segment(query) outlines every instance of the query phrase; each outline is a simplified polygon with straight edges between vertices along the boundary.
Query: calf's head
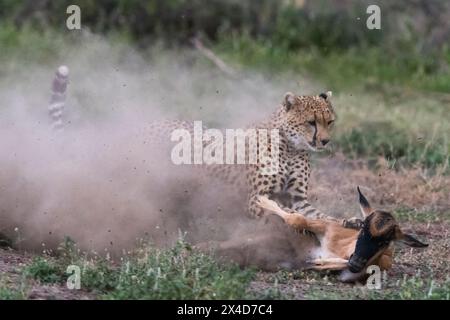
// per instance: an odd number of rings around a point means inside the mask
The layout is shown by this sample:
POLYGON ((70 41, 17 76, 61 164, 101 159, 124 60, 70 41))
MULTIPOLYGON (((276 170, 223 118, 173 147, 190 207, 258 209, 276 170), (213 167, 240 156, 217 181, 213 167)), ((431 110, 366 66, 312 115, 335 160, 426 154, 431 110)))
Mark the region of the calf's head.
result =
POLYGON ((361 209, 365 218, 357 239, 355 250, 348 262, 349 271, 353 273, 359 273, 374 262, 389 246, 392 242, 397 241, 412 247, 427 247, 428 245, 421 242, 413 237, 413 236, 403 232, 392 214, 385 211, 372 209, 369 203, 358 187, 359 200, 361 209))

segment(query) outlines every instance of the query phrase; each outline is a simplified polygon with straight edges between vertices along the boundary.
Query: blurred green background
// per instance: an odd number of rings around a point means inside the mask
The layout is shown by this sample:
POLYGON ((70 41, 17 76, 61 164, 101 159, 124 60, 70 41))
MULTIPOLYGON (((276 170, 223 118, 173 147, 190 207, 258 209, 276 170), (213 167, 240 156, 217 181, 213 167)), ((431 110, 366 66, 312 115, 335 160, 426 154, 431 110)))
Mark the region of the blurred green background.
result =
POLYGON ((9 61, 21 59, 22 63, 47 63, 60 53, 61 47, 76 44, 79 31, 69 32, 66 27, 67 7, 72 4, 80 5, 82 29, 104 35, 112 42, 129 44, 144 52, 155 45, 171 51, 192 47, 192 38, 199 38, 222 59, 233 67, 255 70, 268 78, 299 73, 315 80, 336 92, 336 103, 345 106, 340 112, 340 122, 337 128, 337 147, 350 157, 385 158, 394 166, 418 164, 434 170, 439 167, 448 173, 450 129, 450 2, 443 0, 356 1, 340 0, 159 0, 138 1, 134 0, 66 1, 30 0, 26 1, 0 0, 0 38, 1 52, 0 61, 3 65, 0 75, 4 77, 14 70, 9 61), (370 30, 366 27, 367 7, 376 3, 381 9, 381 30, 370 30))
POLYGON ((96 33, 110 34, 119 32, 141 47, 152 45, 158 39, 170 46, 189 45, 191 37, 198 36, 229 51, 239 52, 243 61, 256 65, 290 68, 300 66, 331 78, 333 87, 344 84, 332 74, 339 73, 348 85, 366 81, 383 81, 407 84, 418 88, 449 92, 450 88, 449 72, 450 52, 450 4, 445 0, 355 1, 341 0, 246 0, 160 0, 138 1, 134 0, 66 1, 31 0, 27 1, 0 0, 0 20, 2 24, 2 45, 7 47, 15 44, 15 38, 10 34, 28 27, 37 32, 44 32, 49 29, 66 32, 65 22, 67 17, 66 8, 73 3, 79 5, 82 11, 82 26, 96 33), (380 6, 382 19, 381 30, 370 30, 366 28, 366 8, 372 3, 380 6))

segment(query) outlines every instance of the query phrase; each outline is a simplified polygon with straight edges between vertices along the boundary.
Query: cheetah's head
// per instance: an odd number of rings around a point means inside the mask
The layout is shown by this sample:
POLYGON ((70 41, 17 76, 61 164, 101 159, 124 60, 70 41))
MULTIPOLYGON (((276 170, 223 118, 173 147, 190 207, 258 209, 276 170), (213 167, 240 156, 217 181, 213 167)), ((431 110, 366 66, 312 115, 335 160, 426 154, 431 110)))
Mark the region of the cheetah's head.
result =
POLYGON ((282 109, 281 129, 290 143, 298 150, 306 150, 319 151, 323 150, 331 139, 330 131, 335 120, 336 116, 330 101, 331 91, 315 96, 298 96, 290 92, 285 93, 282 109))

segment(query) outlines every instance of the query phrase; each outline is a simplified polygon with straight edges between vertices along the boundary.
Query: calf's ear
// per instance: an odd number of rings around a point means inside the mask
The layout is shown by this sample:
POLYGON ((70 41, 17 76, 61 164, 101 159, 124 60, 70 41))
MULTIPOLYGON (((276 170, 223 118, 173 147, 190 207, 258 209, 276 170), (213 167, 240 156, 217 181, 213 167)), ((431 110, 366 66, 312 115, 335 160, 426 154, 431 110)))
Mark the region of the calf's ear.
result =
POLYGON ((399 242, 403 243, 411 247, 421 248, 426 247, 428 247, 428 244, 426 244, 420 241, 411 235, 410 234, 404 233, 397 227, 395 234, 396 239, 395 240, 399 242))
POLYGON ((368 216, 369 214, 373 212, 373 210, 368 201, 362 193, 358 185, 357 190, 359 195, 359 199, 360 207, 362 214, 364 218, 368 216))

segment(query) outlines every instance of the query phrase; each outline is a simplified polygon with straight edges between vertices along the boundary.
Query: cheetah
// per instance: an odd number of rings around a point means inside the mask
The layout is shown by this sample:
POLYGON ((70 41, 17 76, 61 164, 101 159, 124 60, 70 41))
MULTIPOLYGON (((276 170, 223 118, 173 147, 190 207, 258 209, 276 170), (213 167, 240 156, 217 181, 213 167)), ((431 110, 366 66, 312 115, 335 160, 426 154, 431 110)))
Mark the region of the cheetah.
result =
POLYGON ((358 227, 360 221, 356 219, 348 220, 340 220, 322 213, 308 202, 308 184, 311 172, 310 159, 310 153, 323 151, 328 145, 331 139, 331 131, 336 120, 336 114, 331 102, 332 91, 310 96, 302 96, 287 92, 278 108, 267 121, 259 125, 257 128, 278 129, 280 134, 279 153, 279 163, 278 174, 273 176, 261 175, 259 166, 264 166, 264 162, 250 167, 247 174, 247 182, 250 187, 248 201, 248 212, 254 217, 264 217, 264 210, 257 203, 257 199, 262 196, 274 200, 282 206, 285 211, 294 214, 301 214, 307 218, 340 221, 345 227, 358 227))
MULTIPOLYGON (((240 165, 212 164, 202 166, 213 176, 234 185, 238 190, 247 193, 247 212, 253 218, 260 218, 265 217, 265 210, 258 205, 258 198, 262 196, 275 201, 287 212, 294 214, 300 214, 311 219, 324 219, 342 223, 343 227, 359 229, 362 222, 359 218, 339 219, 327 215, 314 208, 308 201, 308 184, 311 172, 310 159, 310 153, 323 151, 328 145, 331 139, 331 132, 337 117, 331 102, 332 91, 316 95, 302 96, 287 92, 279 106, 267 120, 248 127, 245 129, 264 129, 268 131, 276 129, 278 133, 278 157, 276 174, 264 174, 262 169, 270 163, 262 162, 240 165)), ((167 140, 167 135, 175 129, 184 129, 193 134, 193 124, 189 122, 168 120, 163 122, 155 122, 151 131, 167 140)), ((270 141, 262 152, 258 147, 258 152, 270 153, 273 146, 270 141)), ((248 148, 248 140, 245 144, 248 148)))
MULTIPOLYGON (((324 219, 337 221, 350 228, 361 228, 361 220, 354 218, 348 220, 335 218, 322 213, 308 202, 308 186, 311 170, 309 158, 311 152, 320 152, 328 146, 336 117, 331 101, 332 91, 315 95, 296 95, 291 92, 286 93, 283 100, 275 111, 267 120, 249 127, 257 129, 278 130, 279 137, 278 164, 277 173, 273 175, 263 174, 261 169, 268 164, 262 163, 239 165, 206 165, 206 170, 226 182, 235 185, 239 191, 246 192, 248 200, 246 210, 251 217, 258 218, 265 216, 264 211, 258 204, 259 197, 266 197, 277 202, 284 211, 294 214, 299 214, 312 219, 324 219)), ((49 115, 55 130, 62 130, 63 125, 62 120, 68 77, 68 67, 62 66, 57 70, 53 84, 51 101, 49 107, 49 115)), ((167 120, 150 124, 149 128, 154 139, 161 139, 162 143, 167 144, 169 137, 173 130, 183 128, 193 133, 193 126, 191 122, 175 120, 167 120)), ((272 147, 270 140, 266 151, 270 152, 272 147)))

